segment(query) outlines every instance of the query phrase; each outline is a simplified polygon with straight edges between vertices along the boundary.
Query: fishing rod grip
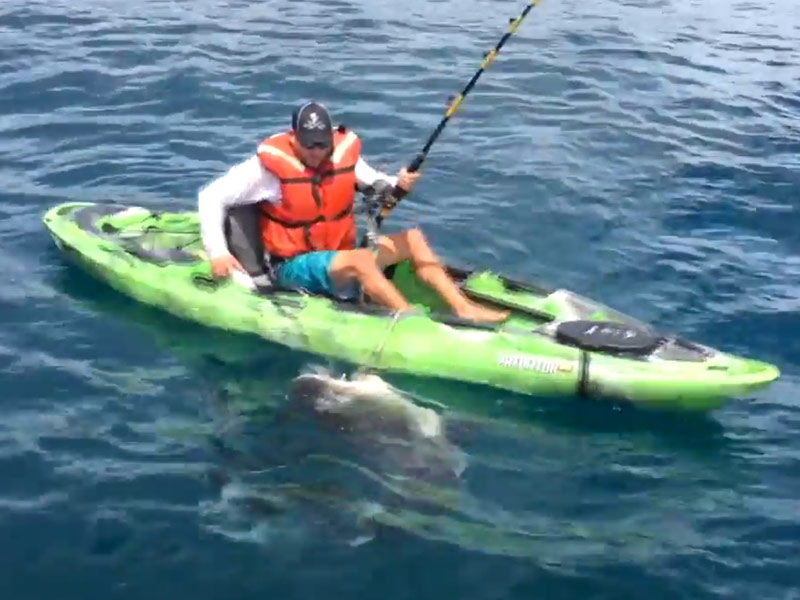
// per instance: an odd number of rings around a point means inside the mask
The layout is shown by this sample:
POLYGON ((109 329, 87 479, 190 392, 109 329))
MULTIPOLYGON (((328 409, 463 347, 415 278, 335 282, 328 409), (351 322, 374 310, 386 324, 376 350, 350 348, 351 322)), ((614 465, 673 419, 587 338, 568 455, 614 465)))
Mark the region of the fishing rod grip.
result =
POLYGON ((416 155, 416 156, 408 166, 407 169, 410 172, 414 172, 418 171, 424 161, 425 157, 424 153, 420 153, 416 155))
MULTIPOLYGON (((415 157, 407 167, 406 166, 407 171, 412 173, 418 171, 424 161, 425 157, 425 153, 418 153, 415 157)), ((403 189, 395 185, 392 195, 395 201, 399 201, 407 195, 408 191, 403 189)))

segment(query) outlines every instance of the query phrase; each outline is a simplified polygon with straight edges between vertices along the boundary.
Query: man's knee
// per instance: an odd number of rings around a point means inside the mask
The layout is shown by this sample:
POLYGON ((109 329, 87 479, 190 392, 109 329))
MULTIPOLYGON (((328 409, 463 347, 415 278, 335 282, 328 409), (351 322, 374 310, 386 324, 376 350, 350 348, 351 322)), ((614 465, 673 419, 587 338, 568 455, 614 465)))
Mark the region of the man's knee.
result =
POLYGON ((421 256, 429 254, 429 247, 425 238, 421 230, 417 228, 411 228, 403 231, 396 235, 394 242, 395 252, 397 261, 408 260, 414 260, 421 256))
POLYGON ((405 231, 405 237, 408 245, 411 250, 428 247, 428 245, 424 235, 420 229, 415 227, 405 231))
POLYGON ((348 259, 348 266, 358 275, 369 275, 377 269, 376 259, 374 253, 368 249, 351 250, 348 259))
POLYGON ((424 235, 420 229, 413 228, 405 231, 409 257, 415 270, 428 266, 435 266, 439 265, 439 261, 432 249, 430 247, 424 235))

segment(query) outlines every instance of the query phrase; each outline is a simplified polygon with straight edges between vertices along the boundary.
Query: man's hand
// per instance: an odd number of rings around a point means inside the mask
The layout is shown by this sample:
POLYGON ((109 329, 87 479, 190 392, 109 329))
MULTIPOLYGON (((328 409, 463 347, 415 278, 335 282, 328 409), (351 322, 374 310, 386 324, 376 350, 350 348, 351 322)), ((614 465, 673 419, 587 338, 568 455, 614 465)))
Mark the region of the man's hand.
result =
POLYGON ((225 277, 231 274, 235 269, 245 273, 244 268, 234 256, 230 254, 223 254, 210 260, 212 273, 217 277, 225 277))
POLYGON ((409 172, 405 166, 397 172, 397 187, 402 189, 407 192, 412 188, 414 184, 421 176, 421 172, 417 171, 413 172, 409 172))

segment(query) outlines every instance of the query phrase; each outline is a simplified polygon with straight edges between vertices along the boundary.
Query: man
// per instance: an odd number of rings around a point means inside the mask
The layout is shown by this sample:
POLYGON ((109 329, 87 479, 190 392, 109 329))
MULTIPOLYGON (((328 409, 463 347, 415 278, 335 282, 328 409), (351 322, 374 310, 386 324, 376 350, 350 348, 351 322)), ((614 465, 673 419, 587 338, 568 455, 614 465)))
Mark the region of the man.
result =
POLYGON ((328 110, 316 101, 303 104, 293 113, 291 131, 270 136, 260 144, 256 155, 235 166, 199 192, 199 211, 202 237, 215 276, 226 276, 244 268, 228 249, 224 229, 227 208, 246 204, 258 204, 260 224, 264 249, 272 257, 278 285, 289 288, 302 288, 311 293, 345 294, 357 282, 373 302, 401 311, 409 308, 407 301, 383 272, 384 268, 405 260, 410 260, 419 279, 437 291, 459 317, 481 321, 500 321, 508 315, 476 304, 466 297, 448 275, 417 228, 379 237, 376 251, 356 247, 356 226, 353 214, 356 183, 366 188, 381 180, 408 192, 421 175, 403 168, 393 177, 374 170, 360 156, 360 140, 356 134, 341 127, 334 130, 328 110))

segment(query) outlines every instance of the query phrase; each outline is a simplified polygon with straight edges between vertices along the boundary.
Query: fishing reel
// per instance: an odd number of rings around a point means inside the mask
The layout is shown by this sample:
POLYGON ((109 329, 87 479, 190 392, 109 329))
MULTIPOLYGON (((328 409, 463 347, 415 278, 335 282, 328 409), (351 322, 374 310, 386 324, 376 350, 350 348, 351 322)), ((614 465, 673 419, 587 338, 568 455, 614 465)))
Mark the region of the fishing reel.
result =
POLYGON ((394 192, 394 186, 385 180, 377 180, 372 185, 359 189, 362 195, 367 217, 367 225, 365 235, 361 244, 362 247, 368 247, 374 250, 377 248, 377 240, 379 236, 378 228, 379 230, 378 216, 381 210, 393 208, 397 201, 394 192))
POLYGON ((398 201, 394 193, 395 189, 388 181, 382 180, 378 180, 361 191, 363 199, 369 213, 373 213, 384 208, 393 209, 398 201))

